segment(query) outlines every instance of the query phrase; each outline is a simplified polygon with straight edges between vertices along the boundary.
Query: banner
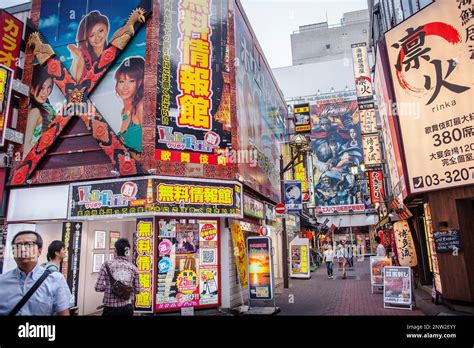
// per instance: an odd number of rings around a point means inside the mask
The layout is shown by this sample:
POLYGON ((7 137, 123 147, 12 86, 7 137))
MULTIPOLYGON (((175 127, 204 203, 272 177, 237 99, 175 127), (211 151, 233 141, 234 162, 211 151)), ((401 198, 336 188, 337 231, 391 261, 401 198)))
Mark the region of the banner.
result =
POLYGON ((20 64, 19 61, 23 31, 23 23, 18 19, 3 9, 0 9, 0 64, 10 69, 14 72, 15 78, 17 68, 20 64))
POLYGON ((300 104, 294 105, 294 115, 295 133, 303 134, 307 134, 311 133, 310 116, 310 105, 311 104, 308 103, 304 104, 300 104))
POLYGON ((370 263, 371 285, 374 286, 383 286, 383 271, 384 267, 390 266, 392 261, 388 258, 383 256, 371 256, 370 259, 370 263))
POLYGON ((155 160, 165 161, 227 166, 231 164, 226 153, 231 144, 230 88, 230 77, 227 35, 227 3, 215 0, 200 2, 200 5, 188 5, 184 2, 167 0, 160 0, 160 35, 158 51, 157 126, 155 160))
POLYGON ((379 203, 384 200, 384 197, 385 193, 384 192, 383 173, 381 170, 375 170, 371 171, 368 171, 369 184, 370 188, 370 192, 371 200, 372 204, 379 203))
POLYGON ((437 253, 454 252, 461 251, 462 249, 461 241, 460 230, 454 229, 453 230, 443 231, 442 232, 438 231, 433 233, 434 241, 437 253))
POLYGON ((248 286, 248 273, 247 262, 245 241, 242 230, 240 224, 236 223, 237 224, 232 224, 231 229, 235 260, 239 274, 240 282, 242 289, 246 289, 248 286))
POLYGON ((358 100, 361 101, 371 100, 373 97, 373 92, 371 76, 370 71, 368 64, 367 44, 364 42, 351 45, 352 51, 354 72, 357 95, 358 100))
POLYGON ((384 270, 384 305, 389 304, 411 306, 412 304, 411 268, 409 267, 385 267, 384 270))
POLYGON ((71 184, 70 193, 70 204, 68 215, 70 219, 84 219, 84 217, 92 216, 102 218, 124 216, 158 215, 163 216, 186 216, 209 217, 215 216, 243 218, 242 197, 242 186, 239 182, 173 177, 147 176, 149 177, 115 179, 75 183, 71 184))
POLYGON ((382 163, 382 156, 378 133, 373 135, 362 135, 362 139, 364 155, 364 164, 367 166, 378 165, 382 163))
POLYGON ((418 193, 474 184, 474 151, 473 134, 474 116, 472 100, 474 100, 473 53, 472 16, 468 15, 473 8, 469 1, 436 1, 398 25, 385 34, 396 99, 399 106, 415 106, 415 110, 398 106, 399 119, 411 192, 418 193))
POLYGON ((413 267, 417 266, 417 256, 415 246, 413 240, 412 234, 410 230, 408 222, 405 220, 394 222, 393 228, 399 262, 400 266, 413 267))
POLYGON ((301 161, 296 165, 294 167, 294 179, 297 181, 301 181, 302 195, 302 202, 305 203, 311 203, 310 198, 309 186, 307 173, 306 171, 307 161, 305 164, 304 160, 305 156, 301 155, 297 161, 301 161))
POLYGON ((11 107, 10 102, 12 92, 13 70, 10 69, 0 64, 0 133, 1 131, 0 140, 0 146, 3 146, 5 141, 5 133, 7 126, 11 107))
POLYGON ((375 103, 368 103, 359 105, 359 115, 361 127, 361 134, 373 133, 377 133, 377 126, 375 110, 375 103))
POLYGON ((250 300, 269 300, 273 299, 273 282, 271 248, 271 237, 247 237, 247 250, 248 260, 249 280, 248 282, 249 286, 250 300))
POLYGON ((82 229, 82 222, 64 222, 62 225, 62 240, 65 245, 65 256, 62 261, 61 266, 61 272, 64 276, 70 289, 73 300, 74 306, 78 306, 77 305, 79 278, 80 253, 81 249, 82 229))
POLYGON ((287 213, 298 213, 302 211, 302 182, 293 180, 284 182, 285 203, 287 213))

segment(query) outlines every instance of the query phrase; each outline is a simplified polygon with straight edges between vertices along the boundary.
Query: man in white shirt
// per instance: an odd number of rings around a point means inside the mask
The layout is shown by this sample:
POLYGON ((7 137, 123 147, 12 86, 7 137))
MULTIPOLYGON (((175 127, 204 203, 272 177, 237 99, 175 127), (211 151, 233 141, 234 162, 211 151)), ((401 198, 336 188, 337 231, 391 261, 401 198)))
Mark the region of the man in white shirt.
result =
POLYGON ((334 252, 332 249, 331 245, 328 245, 327 250, 324 252, 323 257, 326 264, 328 278, 331 279, 333 278, 333 266, 334 256, 334 252))
POLYGON ((386 254, 385 247, 381 244, 381 240, 379 236, 377 236, 376 235, 375 240, 377 244, 377 256, 386 256, 386 254))

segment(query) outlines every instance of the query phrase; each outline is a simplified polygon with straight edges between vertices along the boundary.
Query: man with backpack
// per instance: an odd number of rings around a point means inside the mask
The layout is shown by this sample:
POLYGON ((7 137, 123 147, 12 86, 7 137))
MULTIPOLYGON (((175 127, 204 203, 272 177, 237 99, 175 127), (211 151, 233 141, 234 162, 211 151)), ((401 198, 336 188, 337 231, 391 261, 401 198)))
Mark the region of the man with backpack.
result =
POLYGON ((103 316, 133 316, 133 305, 132 303, 133 295, 141 292, 137 267, 127 260, 127 256, 129 255, 131 250, 129 241, 124 238, 120 238, 115 243, 115 259, 110 261, 106 261, 101 267, 97 281, 94 288, 98 292, 104 292, 103 305, 104 303, 103 316))

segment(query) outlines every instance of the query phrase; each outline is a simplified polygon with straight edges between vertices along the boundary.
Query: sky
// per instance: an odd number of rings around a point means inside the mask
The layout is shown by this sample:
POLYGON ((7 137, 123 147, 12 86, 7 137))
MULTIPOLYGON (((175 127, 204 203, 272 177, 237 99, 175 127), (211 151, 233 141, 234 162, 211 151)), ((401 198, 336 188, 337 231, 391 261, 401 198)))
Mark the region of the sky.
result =
MULTIPOLYGON (((290 35, 302 25, 311 24, 328 20, 329 24, 338 24, 343 15, 343 13, 367 8, 367 0, 241 0, 243 6, 259 42, 272 69, 291 65, 291 46, 290 35)), ((0 0, 1 7, 9 7, 20 3, 29 2, 24 0, 0 0)))

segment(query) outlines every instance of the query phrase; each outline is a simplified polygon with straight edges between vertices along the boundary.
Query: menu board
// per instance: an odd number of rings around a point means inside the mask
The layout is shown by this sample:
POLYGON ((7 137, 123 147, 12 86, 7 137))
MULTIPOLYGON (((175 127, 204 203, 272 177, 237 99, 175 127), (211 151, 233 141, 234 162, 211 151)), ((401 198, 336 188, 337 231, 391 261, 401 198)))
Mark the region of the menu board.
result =
POLYGON ((410 267, 384 267, 384 304, 406 305, 411 306, 412 302, 411 272, 410 267))
POLYGON ((462 249, 460 235, 460 230, 453 229, 455 230, 451 230, 443 232, 438 231, 433 233, 436 248, 436 252, 440 253, 449 252, 459 251, 462 249))
POLYGON ((370 265, 371 281, 371 285, 374 286, 382 286, 384 285, 383 280, 383 268, 387 266, 391 266, 391 260, 388 258, 381 256, 372 256, 374 257, 370 257, 370 265))

